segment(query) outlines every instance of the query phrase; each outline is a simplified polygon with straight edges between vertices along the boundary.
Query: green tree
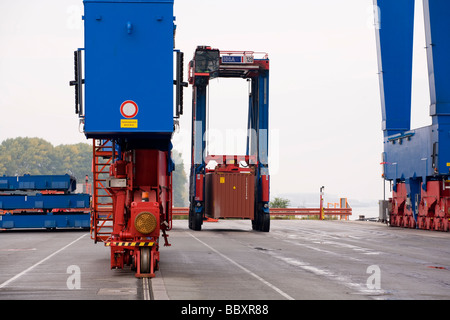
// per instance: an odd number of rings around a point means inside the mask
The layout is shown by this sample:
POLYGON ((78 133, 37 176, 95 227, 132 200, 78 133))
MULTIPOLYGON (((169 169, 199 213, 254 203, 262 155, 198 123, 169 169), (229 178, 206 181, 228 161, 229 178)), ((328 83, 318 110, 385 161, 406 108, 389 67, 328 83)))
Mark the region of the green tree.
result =
POLYGON ((2 164, 0 167, 0 174, 13 176, 27 174, 35 175, 52 174, 54 170, 53 166, 54 160, 53 145, 43 139, 37 138, 17 138, 13 139, 8 139, 2 142, 0 146, 0 163, 2 164))
POLYGON ((84 181, 86 174, 92 180, 92 147, 87 144, 82 143, 74 145, 62 145, 55 147, 50 143, 43 139, 39 138, 20 138, 8 139, 2 142, 0 146, 0 175, 19 176, 26 174, 37 175, 56 175, 69 174, 75 177, 79 181, 84 181))
POLYGON ((60 145, 54 148, 54 167, 56 172, 67 173, 73 175, 77 180, 80 183, 84 182, 86 174, 91 182, 93 178, 92 169, 92 146, 88 144, 84 143, 80 143, 73 145, 60 145))
MULTIPOLYGON (((20 176, 25 174, 38 175, 56 175, 69 174, 75 177, 78 183, 83 183, 87 174, 89 178, 89 182, 93 180, 92 167, 92 145, 86 143, 82 143, 71 145, 60 145, 55 147, 50 143, 43 139, 39 138, 24 138, 21 137, 17 138, 4 140, 0 145, 0 175, 15 176, 20 176)), ((187 205, 187 179, 181 154, 174 149, 173 156, 176 166, 176 170, 173 175, 173 201, 175 206, 183 207, 187 205)))
POLYGON ((273 208, 287 208, 290 204, 290 200, 288 199, 277 197, 271 202, 270 203, 270 207, 273 208))

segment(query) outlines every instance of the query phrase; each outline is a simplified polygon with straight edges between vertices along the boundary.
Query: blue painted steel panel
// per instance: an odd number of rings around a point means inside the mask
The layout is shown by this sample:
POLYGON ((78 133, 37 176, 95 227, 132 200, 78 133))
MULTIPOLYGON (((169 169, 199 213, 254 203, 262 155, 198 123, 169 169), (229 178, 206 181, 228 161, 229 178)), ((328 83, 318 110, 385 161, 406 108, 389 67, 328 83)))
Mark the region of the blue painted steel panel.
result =
POLYGON ((244 61, 243 56, 223 56, 222 59, 222 63, 232 63, 230 64, 237 63, 243 63, 244 61))
POLYGON ((86 194, 76 194, 54 195, 44 195, 38 194, 36 195, 0 195, 0 209, 5 210, 28 209, 40 209, 44 210, 59 209, 82 209, 90 207, 90 195, 86 194))
POLYGON ((411 178, 421 178, 424 182, 429 177, 434 177, 438 175, 448 175, 450 168, 450 150, 449 146, 450 136, 450 125, 444 124, 433 125, 409 131, 402 134, 390 136, 384 139, 384 148, 385 154, 384 163, 384 170, 387 180, 405 180, 411 178))
POLYGON ((196 97, 196 102, 193 110, 195 118, 193 118, 193 140, 192 144, 193 152, 193 164, 200 165, 198 168, 199 172, 196 172, 196 174, 200 172, 205 165, 205 160, 204 153, 206 146, 205 134, 206 132, 207 108, 207 90, 205 86, 200 86, 196 88, 195 99, 196 97))
POLYGON ((433 123, 445 123, 450 124, 450 94, 450 17, 450 1, 446 0, 424 0, 424 12, 428 62, 430 85, 431 108, 430 113, 433 117, 433 123))
POLYGON ((269 170, 268 168, 269 162, 268 158, 269 154, 269 71, 265 71, 260 74, 258 81, 259 81, 258 90, 259 88, 259 93, 258 91, 259 99, 258 97, 259 104, 257 113, 259 117, 258 124, 257 134, 259 135, 258 140, 258 163, 260 164, 258 167, 260 171, 259 174, 262 175, 269 175, 269 170))
POLYGON ((413 177, 425 177, 433 174, 432 165, 432 154, 433 144, 437 139, 436 127, 426 127, 410 131, 414 135, 408 136, 408 134, 403 135, 404 139, 400 134, 397 139, 391 138, 385 138, 384 146, 385 154, 385 172, 387 180, 404 180, 413 177))
POLYGON ((0 228, 9 229, 32 228, 86 228, 86 229, 90 227, 90 214, 77 214, 55 215, 13 215, 7 214, 5 215, 0 215, 0 228))
POLYGON ((384 148, 384 166, 385 178, 394 182, 394 186, 399 181, 406 182, 408 196, 412 199, 419 194, 419 186, 423 182, 422 188, 426 189, 426 182, 433 179, 448 179, 450 167, 450 39, 450 2, 446 0, 424 0, 424 11, 430 86, 431 114, 433 121, 433 125, 413 130, 409 130, 410 118, 411 77, 412 67, 411 61, 412 53, 412 36, 414 12, 414 0, 400 0, 396 1, 380 0, 374 0, 380 10, 380 30, 377 30, 377 41, 380 72, 380 82, 382 99, 383 125, 385 131, 384 148))
POLYGON ((410 130, 411 106, 412 70, 413 54, 414 14, 414 0, 375 0, 374 3, 379 7, 379 28, 376 29, 380 86, 382 109, 382 128, 386 136, 410 130))
POLYGON ((174 0, 85 0, 82 2, 87 3, 168 3, 173 4, 174 2, 174 0))
POLYGON ((66 174, 67 175, 44 175, 34 176, 30 175, 18 176, 9 176, 11 177, 6 176, 0 177, 0 191, 25 190, 53 190, 71 192, 75 191, 76 187, 76 182, 75 178, 71 176, 66 174))
POLYGON ((169 134, 173 132, 173 48, 174 44, 173 1, 98 1, 84 1, 85 8, 85 132, 88 137, 128 136, 139 137, 152 133, 164 133, 169 134), (130 100, 130 108, 137 106, 136 112, 121 112, 121 105, 130 100))

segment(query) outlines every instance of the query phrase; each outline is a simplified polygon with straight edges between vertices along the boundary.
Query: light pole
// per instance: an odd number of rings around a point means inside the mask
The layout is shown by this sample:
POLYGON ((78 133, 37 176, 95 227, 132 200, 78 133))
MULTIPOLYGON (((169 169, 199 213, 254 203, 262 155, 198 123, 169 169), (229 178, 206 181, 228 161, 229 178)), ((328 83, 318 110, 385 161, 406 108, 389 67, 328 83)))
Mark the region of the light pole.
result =
POLYGON ((323 185, 320 189, 320 220, 324 220, 324 214, 323 199, 324 191, 323 191, 325 187, 323 185))

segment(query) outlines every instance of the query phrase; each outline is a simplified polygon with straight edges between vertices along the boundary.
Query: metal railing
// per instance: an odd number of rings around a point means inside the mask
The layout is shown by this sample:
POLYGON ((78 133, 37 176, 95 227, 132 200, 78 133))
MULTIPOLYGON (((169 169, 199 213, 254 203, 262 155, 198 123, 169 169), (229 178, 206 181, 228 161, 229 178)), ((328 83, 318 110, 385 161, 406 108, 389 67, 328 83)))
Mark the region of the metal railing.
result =
MULTIPOLYGON (((283 209, 275 208, 270 209, 271 216, 320 216, 320 208, 287 208, 283 209)), ((342 219, 348 219, 348 217, 352 215, 352 208, 324 208, 324 213, 323 211, 324 216, 338 216, 342 219)), ((189 208, 173 208, 172 212, 173 216, 183 216, 189 214, 189 208)))

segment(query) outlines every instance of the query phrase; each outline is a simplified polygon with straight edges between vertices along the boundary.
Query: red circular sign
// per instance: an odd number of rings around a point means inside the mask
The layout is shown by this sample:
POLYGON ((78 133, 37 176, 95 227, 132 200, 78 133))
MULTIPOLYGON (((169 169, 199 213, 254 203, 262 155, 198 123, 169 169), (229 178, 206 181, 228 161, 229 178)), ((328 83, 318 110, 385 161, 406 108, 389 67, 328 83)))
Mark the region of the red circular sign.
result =
POLYGON ((137 115, 139 111, 138 105, 133 101, 129 100, 124 102, 123 102, 120 108, 120 111, 123 117, 130 119, 135 118, 137 115))

